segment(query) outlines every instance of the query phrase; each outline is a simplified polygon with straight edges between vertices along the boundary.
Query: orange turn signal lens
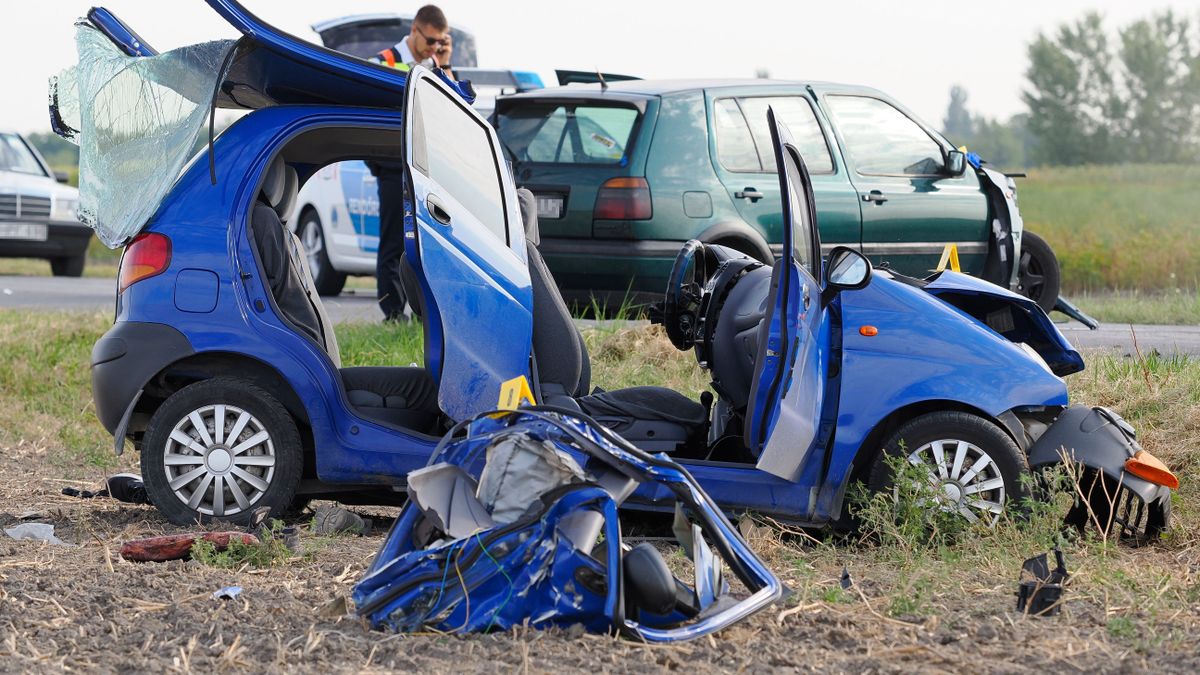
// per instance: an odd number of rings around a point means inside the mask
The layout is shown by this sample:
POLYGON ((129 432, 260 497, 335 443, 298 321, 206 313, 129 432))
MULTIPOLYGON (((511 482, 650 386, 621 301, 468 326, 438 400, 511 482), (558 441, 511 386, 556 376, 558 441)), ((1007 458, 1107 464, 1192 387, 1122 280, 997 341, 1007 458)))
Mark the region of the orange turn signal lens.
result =
POLYGON ((1155 484, 1164 486, 1174 490, 1179 488, 1179 480, 1162 462, 1145 450, 1139 450, 1134 456, 1127 459, 1125 463, 1125 470, 1133 475, 1155 484))
POLYGON ((872 337, 878 335, 878 329, 874 326, 869 325, 865 325, 859 328, 860 335, 867 337, 872 337))

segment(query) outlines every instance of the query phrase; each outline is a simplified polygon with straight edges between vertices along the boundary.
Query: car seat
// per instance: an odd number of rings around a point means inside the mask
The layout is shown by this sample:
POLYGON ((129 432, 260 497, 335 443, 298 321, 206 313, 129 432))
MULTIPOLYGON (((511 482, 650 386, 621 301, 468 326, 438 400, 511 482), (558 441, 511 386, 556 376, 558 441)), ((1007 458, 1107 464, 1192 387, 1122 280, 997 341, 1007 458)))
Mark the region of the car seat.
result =
POLYGON ((340 367, 340 357, 333 328, 313 284, 304 249, 297 236, 283 226, 295 205, 299 185, 296 171, 277 156, 268 170, 251 216, 252 234, 271 293, 284 319, 325 352, 339 370, 349 403, 364 417, 421 432, 434 432, 439 415, 436 382, 423 367, 340 367))
POLYGON ((526 234, 528 266, 533 290, 533 349, 542 403, 581 410, 645 450, 669 452, 704 434, 707 412, 705 406, 671 389, 654 386, 639 386, 610 391, 590 392, 590 360, 585 343, 537 247, 540 242, 535 196, 524 187, 517 192, 526 234))

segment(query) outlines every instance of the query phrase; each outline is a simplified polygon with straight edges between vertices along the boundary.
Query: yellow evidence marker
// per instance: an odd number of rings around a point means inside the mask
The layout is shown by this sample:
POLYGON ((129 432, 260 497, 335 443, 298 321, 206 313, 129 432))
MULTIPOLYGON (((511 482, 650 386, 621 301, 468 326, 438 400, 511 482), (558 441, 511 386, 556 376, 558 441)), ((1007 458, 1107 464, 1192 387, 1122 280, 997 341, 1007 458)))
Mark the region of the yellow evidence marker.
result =
POLYGON ((956 244, 950 243, 945 246, 938 264, 935 271, 939 272, 945 270, 948 264, 951 270, 955 272, 961 272, 957 248, 956 244))
POLYGON ((501 387, 497 408, 503 410, 515 410, 525 401, 532 405, 537 405, 529 384, 525 376, 521 375, 504 382, 501 387))

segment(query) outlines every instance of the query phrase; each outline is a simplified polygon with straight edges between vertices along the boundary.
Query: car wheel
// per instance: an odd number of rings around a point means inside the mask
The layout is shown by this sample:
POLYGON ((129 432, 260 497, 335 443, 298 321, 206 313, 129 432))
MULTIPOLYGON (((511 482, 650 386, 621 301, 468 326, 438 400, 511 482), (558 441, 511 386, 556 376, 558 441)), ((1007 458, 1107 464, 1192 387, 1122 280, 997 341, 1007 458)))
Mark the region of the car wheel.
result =
POLYGON ((1059 263, 1051 247, 1042 237, 1026 231, 1022 236, 1021 249, 1018 272, 1018 292, 1033 300, 1047 313, 1053 310, 1059 296, 1061 281, 1061 273, 1059 263))
POLYGON ((218 520, 245 522, 256 508, 267 506, 276 517, 282 515, 293 502, 302 471, 303 457, 297 428, 290 414, 273 395, 252 383, 235 378, 219 377, 192 384, 171 395, 151 417, 141 448, 142 477, 151 500, 171 522, 181 525, 218 520))
POLYGON ((53 276, 74 277, 80 277, 83 273, 86 262, 86 253, 81 253, 73 256, 50 258, 51 269, 53 276))
POLYGON ((904 457, 912 465, 921 467, 938 489, 936 500, 943 510, 959 514, 971 522, 993 526, 998 522, 1005 508, 1020 504, 1028 492, 1025 477, 1029 473, 1026 459, 1011 437, 993 423, 976 415, 954 411, 922 415, 904 424, 889 438, 871 470, 870 487, 873 491, 894 489, 895 482, 892 468, 884 457, 904 457))
POLYGON ((316 212, 311 210, 305 212, 301 222, 299 236, 307 256, 310 272, 317 292, 323 296, 336 296, 343 290, 347 275, 334 269, 329 258, 320 218, 316 212))

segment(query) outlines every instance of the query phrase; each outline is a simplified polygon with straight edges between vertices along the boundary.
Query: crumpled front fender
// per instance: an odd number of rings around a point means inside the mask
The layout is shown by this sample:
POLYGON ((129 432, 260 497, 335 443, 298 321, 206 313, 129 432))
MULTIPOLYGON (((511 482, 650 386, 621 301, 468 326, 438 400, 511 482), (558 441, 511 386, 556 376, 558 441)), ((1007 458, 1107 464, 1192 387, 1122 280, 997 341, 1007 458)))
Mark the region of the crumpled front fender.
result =
POLYGON ((1142 449, 1136 439, 1134 430, 1117 414, 1105 408, 1075 405, 1063 412, 1032 446, 1028 455, 1030 468, 1035 470, 1056 465, 1068 459, 1082 466, 1083 471, 1074 474, 1078 482, 1075 506, 1066 520, 1080 527, 1091 522, 1106 530, 1114 528, 1123 539, 1131 539, 1144 543, 1153 540, 1170 525, 1171 490, 1125 471, 1126 461, 1142 449), (1105 479, 1100 482, 1093 477, 1098 473, 1105 479))
POLYGON ((947 270, 930 277, 924 281, 923 289, 927 292, 979 321, 1014 343, 1027 344, 1039 354, 1054 374, 1061 376, 1085 370, 1083 359, 1039 306, 1030 299, 983 280, 947 270))

